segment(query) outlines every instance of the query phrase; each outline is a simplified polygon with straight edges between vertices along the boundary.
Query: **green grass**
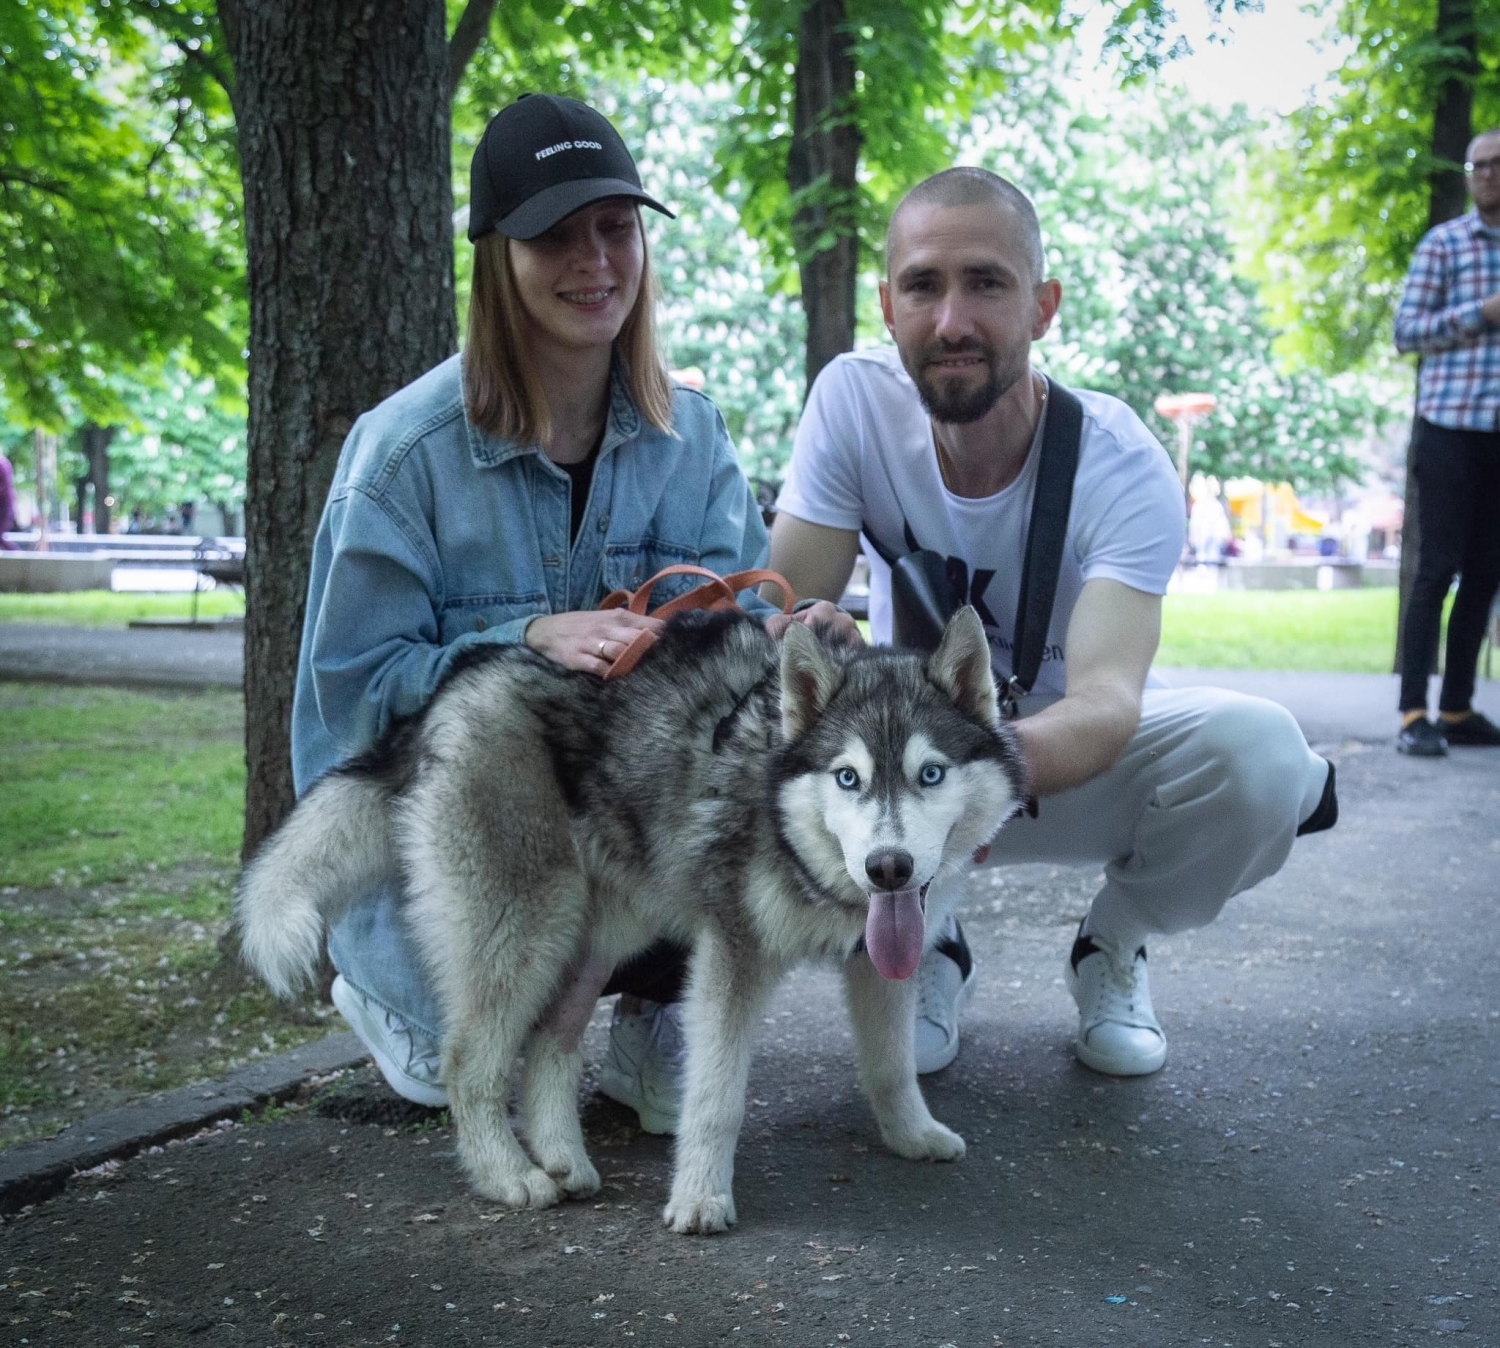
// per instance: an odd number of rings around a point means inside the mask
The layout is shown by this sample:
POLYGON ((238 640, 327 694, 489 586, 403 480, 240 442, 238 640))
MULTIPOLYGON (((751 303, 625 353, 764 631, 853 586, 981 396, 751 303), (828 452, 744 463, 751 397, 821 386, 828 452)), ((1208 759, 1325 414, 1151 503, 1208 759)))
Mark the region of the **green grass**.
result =
POLYGON ((161 869, 190 862, 231 865, 241 842, 244 800, 243 709, 239 693, 220 690, 149 696, 112 689, 0 683, 0 761, 5 762, 6 789, 0 796, 0 885, 21 887, 126 881, 149 865, 161 869))
MULTIPOLYGON (((132 620, 153 618, 188 619, 192 611, 192 593, 118 593, 100 590, 52 594, 0 594, 0 622, 67 624, 94 627, 127 626, 132 620)), ((198 616, 203 619, 244 615, 243 595, 230 589, 202 592, 198 597, 198 616)))
POLYGON ((1162 640, 1156 663, 1163 666, 1280 671, 1390 673, 1394 647, 1398 596, 1394 587, 1326 591, 1230 591, 1204 595, 1172 594, 1164 600, 1162 640))
POLYGON ((326 1032, 327 1007, 278 1005, 256 982, 223 964, 218 940, 227 927, 244 809, 243 712, 239 695, 220 691, 184 694, 0 683, 0 760, 6 763, 6 789, 0 793, 0 1146, 55 1130, 69 1121, 147 1092, 218 1074, 249 1057, 281 1050, 326 1032))

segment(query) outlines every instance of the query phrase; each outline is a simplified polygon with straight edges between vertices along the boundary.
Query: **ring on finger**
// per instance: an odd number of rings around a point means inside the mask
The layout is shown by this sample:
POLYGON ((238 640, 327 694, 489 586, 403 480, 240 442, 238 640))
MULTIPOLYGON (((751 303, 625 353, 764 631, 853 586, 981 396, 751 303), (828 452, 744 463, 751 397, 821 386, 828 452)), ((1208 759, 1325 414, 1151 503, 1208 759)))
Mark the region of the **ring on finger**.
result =
POLYGON ((598 647, 598 656, 601 660, 606 659, 606 652, 607 640, 600 640, 598 647))

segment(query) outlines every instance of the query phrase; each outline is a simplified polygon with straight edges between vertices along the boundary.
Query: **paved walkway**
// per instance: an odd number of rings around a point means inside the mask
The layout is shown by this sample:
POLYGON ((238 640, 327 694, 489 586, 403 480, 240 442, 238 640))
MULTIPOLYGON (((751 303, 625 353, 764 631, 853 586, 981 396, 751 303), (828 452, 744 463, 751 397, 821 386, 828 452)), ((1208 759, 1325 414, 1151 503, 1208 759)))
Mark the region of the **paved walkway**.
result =
MULTIPOLYGON (((1077 1022, 1060 974, 1072 932, 1099 879, 1096 872, 1035 865, 976 874, 961 912, 980 970, 958 1061, 923 1086, 936 1114, 967 1137, 968 1155, 955 1166, 915 1166, 885 1154, 857 1089, 836 978, 827 970, 796 971, 764 1016, 737 1165, 738 1228, 721 1239, 674 1238, 658 1221, 670 1182, 671 1147, 593 1089, 608 1027, 602 1010, 586 1035, 585 1136, 606 1184, 597 1197, 539 1213, 506 1213, 465 1190, 445 1117, 401 1106, 366 1067, 304 1097, 305 1105, 107 1162, 0 1227, 0 1317, 15 1344, 269 1343, 547 1345, 551 1348, 697 1348, 709 1344, 996 1348, 1024 1345, 1211 1345, 1215 1348, 1398 1348, 1452 1335, 1472 1345, 1500 1345, 1500 926, 1494 918, 1500 858, 1500 753, 1468 749, 1443 760, 1409 760, 1390 750, 1389 680, 1177 673, 1173 680, 1229 683, 1281 697, 1338 762, 1342 817, 1337 829, 1299 841, 1281 873, 1235 900, 1212 927, 1151 942, 1151 990, 1172 1046, 1166 1068, 1147 1079, 1105 1079, 1078 1066, 1068 1048, 1077 1022)), ((58 1144, 76 1165, 96 1163, 89 1120, 58 1144)), ((266 1084, 244 1081, 224 1092, 234 1107, 266 1084)), ((152 634, 188 650, 208 633, 152 634)))
MULTIPOLYGON (((0 679, 37 679, 144 686, 241 686, 243 675, 243 633, 236 628, 99 629, 37 624, 0 624, 0 679)), ((1395 733, 1398 681, 1395 675, 1331 674, 1165 669, 1159 675, 1171 686, 1206 684, 1267 697, 1290 708, 1313 744, 1354 740, 1370 742, 1391 739, 1395 733)), ((1500 681, 1481 679, 1475 705, 1500 722, 1500 681)))

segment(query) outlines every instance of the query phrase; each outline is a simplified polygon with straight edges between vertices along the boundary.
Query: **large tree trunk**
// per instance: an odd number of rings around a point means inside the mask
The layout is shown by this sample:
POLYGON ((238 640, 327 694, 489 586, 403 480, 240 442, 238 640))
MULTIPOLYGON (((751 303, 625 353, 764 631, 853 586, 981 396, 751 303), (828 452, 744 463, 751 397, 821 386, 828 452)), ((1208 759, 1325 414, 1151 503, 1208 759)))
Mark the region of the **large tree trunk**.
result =
POLYGON ((449 62, 443 0, 385 0, 377 5, 333 0, 220 0, 218 8, 235 71, 234 103, 243 180, 250 308, 245 670, 247 762, 246 856, 293 805, 289 725, 312 542, 342 443, 357 416, 452 353, 456 344, 451 211, 449 62))
MULTIPOLYGON (((1439 87, 1434 112, 1428 229, 1461 215, 1467 207, 1467 189, 1462 167, 1472 135, 1473 86, 1479 70, 1474 0, 1439 0, 1436 27, 1437 42, 1456 53, 1439 87)), ((1393 667, 1399 674, 1403 657, 1402 632, 1411 589, 1415 578, 1420 544, 1418 485, 1413 471, 1416 418, 1408 442, 1399 584, 1398 617, 1393 667)))
POLYGON ((796 205, 792 222, 807 324, 805 371, 808 389, 823 366, 854 344, 858 255, 856 173, 862 141, 852 116, 855 71, 843 0, 811 0, 802 14, 799 29, 793 137, 788 159, 788 180, 796 205))
POLYGON ((117 428, 87 423, 81 433, 81 449, 87 464, 86 476, 78 480, 78 522, 81 531, 88 486, 93 487, 93 533, 106 534, 110 531, 111 513, 109 490, 109 449, 117 428))

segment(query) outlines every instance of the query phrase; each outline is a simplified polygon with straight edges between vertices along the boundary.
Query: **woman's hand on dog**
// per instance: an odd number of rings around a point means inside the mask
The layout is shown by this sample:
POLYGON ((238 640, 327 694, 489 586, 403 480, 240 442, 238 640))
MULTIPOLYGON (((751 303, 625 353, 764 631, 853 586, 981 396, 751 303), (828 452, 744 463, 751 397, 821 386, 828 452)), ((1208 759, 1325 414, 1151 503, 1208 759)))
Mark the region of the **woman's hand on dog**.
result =
POLYGON ((807 625, 828 645, 864 645, 864 639, 853 617, 829 601, 821 600, 791 615, 777 614, 767 619, 766 630, 773 639, 780 640, 791 622, 807 625))
POLYGON ((585 611, 542 616, 533 620, 526 628, 525 641, 528 646, 564 667, 603 676, 642 631, 658 631, 664 623, 658 618, 633 614, 623 609, 600 611, 585 611))

